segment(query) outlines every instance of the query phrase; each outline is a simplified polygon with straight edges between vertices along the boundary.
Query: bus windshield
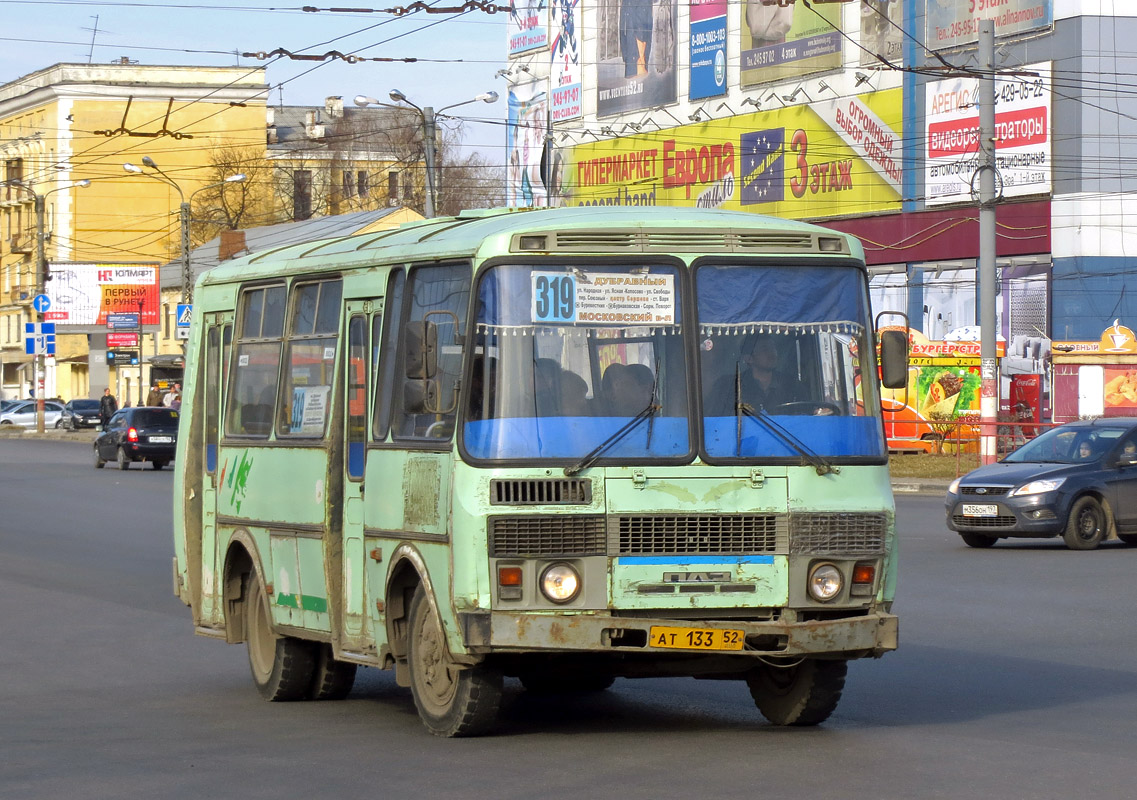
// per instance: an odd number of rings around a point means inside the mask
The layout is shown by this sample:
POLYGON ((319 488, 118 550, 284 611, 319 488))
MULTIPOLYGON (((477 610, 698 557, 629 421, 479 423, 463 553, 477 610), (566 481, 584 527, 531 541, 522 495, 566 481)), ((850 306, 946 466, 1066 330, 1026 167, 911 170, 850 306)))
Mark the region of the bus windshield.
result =
POLYGON ((875 380, 862 381, 860 354, 872 354, 867 291, 862 271, 852 266, 771 266, 706 264, 697 268, 695 280, 697 300, 704 447, 709 457, 757 460, 768 458, 883 457, 884 443, 875 380))
POLYGON ((659 265, 578 264, 553 266, 499 265, 487 269, 480 278, 474 346, 463 436, 466 453, 474 460, 578 460, 594 452, 606 462, 689 459, 692 450, 689 428, 687 365, 681 315, 683 285, 676 267, 659 265))

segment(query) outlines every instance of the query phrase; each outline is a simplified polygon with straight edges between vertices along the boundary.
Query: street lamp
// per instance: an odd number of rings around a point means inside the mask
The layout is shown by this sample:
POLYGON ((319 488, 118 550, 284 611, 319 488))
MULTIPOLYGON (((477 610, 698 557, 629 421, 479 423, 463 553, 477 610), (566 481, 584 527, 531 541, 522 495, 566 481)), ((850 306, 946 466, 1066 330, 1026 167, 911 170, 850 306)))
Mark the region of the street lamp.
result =
MULTIPOLYGON (((39 194, 21 180, 13 179, 2 183, 23 189, 33 198, 36 221, 36 295, 44 294, 47 277, 47 265, 45 251, 45 218, 46 198, 53 193, 75 187, 85 188, 90 185, 90 180, 84 179, 39 194)), ((45 376, 46 372, 45 349, 37 349, 35 382, 36 388, 36 431, 41 434, 45 432, 45 376)), ((36 309, 42 323, 43 313, 36 309)))
MULTIPOLYGON (((443 107, 436 112, 431 106, 420 107, 408 99, 404 93, 397 89, 389 91, 389 98, 396 103, 402 103, 414 109, 419 115, 423 123, 424 145, 424 159, 426 171, 426 196, 424 204, 425 217, 430 218, 434 216, 436 200, 435 151, 436 135, 436 115, 452 108, 480 101, 489 104, 495 103, 499 97, 496 92, 491 91, 480 94, 471 99, 443 107)), ((400 108, 404 106, 393 105, 368 96, 358 95, 353 99, 356 106, 363 107, 371 105, 400 108)))
POLYGON ((142 175, 163 182, 176 190, 180 198, 179 217, 181 240, 181 298, 183 304, 192 303, 193 279, 190 261, 190 212, 193 197, 199 192, 229 183, 244 182, 247 176, 242 173, 229 176, 219 182, 202 187, 190 194, 188 201, 180 186, 162 170, 158 166, 150 156, 144 156, 142 160, 143 165, 156 171, 158 175, 145 172, 142 168, 128 162, 123 164, 124 170, 129 173, 142 175))

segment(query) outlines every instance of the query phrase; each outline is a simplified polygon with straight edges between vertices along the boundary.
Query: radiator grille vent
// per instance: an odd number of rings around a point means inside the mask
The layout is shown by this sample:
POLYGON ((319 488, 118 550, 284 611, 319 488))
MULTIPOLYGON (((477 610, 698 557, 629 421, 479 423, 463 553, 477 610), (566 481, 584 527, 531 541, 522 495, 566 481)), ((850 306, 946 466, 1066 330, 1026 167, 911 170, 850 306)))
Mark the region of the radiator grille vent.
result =
POLYGON ((1002 496, 1008 494, 1009 487, 968 487, 960 487, 961 494, 966 495, 1002 496), (978 490, 982 488, 982 493, 978 490))
POLYGON ((722 554, 737 555, 775 552, 778 548, 778 515, 653 515, 649 516, 614 516, 609 523, 609 552, 616 555, 675 554, 722 554))
MULTIPOLYGON (((640 231, 559 231, 549 237, 551 251, 579 251, 618 250, 667 253, 686 252, 782 252, 787 251, 816 252, 818 247, 813 234, 793 231, 776 231, 760 232, 731 230, 714 232, 698 230, 685 231, 644 230, 640 231)), ((520 249, 515 240, 514 249, 520 249)))
POLYGON ((796 554, 829 555, 879 555, 885 552, 885 539, 888 522, 886 513, 797 513, 790 516, 790 552, 796 554))
POLYGON ((603 515, 570 515, 560 516, 545 515, 541 516, 502 516, 489 518, 489 547, 491 556, 496 557, 604 555, 605 551, 605 519, 603 515))
POLYGON ((492 480, 490 486, 490 505, 517 505, 588 504, 592 503, 592 483, 590 479, 533 479, 529 480, 492 480))

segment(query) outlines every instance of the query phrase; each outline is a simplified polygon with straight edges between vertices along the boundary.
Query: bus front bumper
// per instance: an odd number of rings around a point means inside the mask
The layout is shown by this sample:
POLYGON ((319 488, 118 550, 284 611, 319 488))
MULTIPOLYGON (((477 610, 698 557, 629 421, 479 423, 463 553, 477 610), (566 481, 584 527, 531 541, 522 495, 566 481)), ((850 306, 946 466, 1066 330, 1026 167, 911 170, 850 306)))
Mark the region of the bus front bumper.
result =
POLYGON ((648 619, 596 614, 553 615, 506 612, 468 612, 459 614, 465 644, 470 653, 483 654, 498 652, 646 653, 691 655, 694 651, 747 656, 830 656, 851 658, 881 655, 898 647, 898 617, 882 612, 848 618, 794 622, 782 620, 762 621, 648 619), (677 649, 650 644, 652 628, 737 630, 743 632, 746 647, 737 651, 677 649))

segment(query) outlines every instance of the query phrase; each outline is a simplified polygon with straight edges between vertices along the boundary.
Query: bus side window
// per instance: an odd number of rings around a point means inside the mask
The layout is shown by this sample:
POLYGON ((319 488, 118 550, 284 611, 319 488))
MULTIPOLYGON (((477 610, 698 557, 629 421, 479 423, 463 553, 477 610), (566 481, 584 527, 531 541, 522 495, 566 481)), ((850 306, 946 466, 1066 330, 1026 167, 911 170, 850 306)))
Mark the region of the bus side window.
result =
POLYGON ((397 342, 403 314, 403 305, 405 274, 401 268, 397 268, 390 275, 384 307, 386 311, 386 325, 380 340, 380 321, 377 315, 374 321, 372 344, 373 348, 382 340, 382 347, 378 354, 379 366, 373 373, 375 382, 375 416, 373 422, 373 436, 376 441, 383 441, 388 434, 392 404, 396 383, 395 378, 397 362, 397 342))
POLYGON ((208 328, 206 340, 206 350, 204 384, 205 388, 205 445, 206 449, 205 460, 206 472, 212 474, 216 470, 219 433, 219 395, 220 333, 218 327, 214 325, 208 328))
POLYGON ((291 299, 291 310, 284 360, 285 366, 277 418, 277 436, 285 437, 324 438, 330 413, 342 294, 342 280, 336 279, 293 284, 291 299))
POLYGON ((283 285, 249 288, 242 293, 239 309, 238 332, 232 382, 229 390, 226 420, 226 432, 231 435, 267 438, 272 428, 272 414, 276 396, 283 331, 285 299, 286 293, 283 285))
POLYGON ((400 346, 400 360, 403 365, 397 375, 399 388, 394 391, 396 407, 392 427, 395 437, 403 438, 450 439, 454 428, 472 269, 465 263, 439 266, 425 266, 412 270, 408 282, 410 301, 406 328, 413 324, 425 331, 435 348, 433 374, 411 377, 407 368, 408 344, 411 338, 406 336, 400 346))

